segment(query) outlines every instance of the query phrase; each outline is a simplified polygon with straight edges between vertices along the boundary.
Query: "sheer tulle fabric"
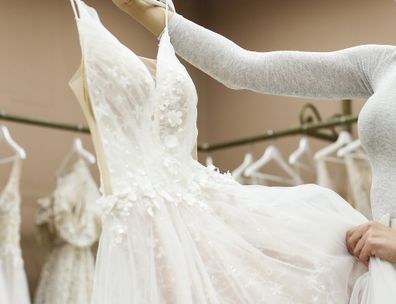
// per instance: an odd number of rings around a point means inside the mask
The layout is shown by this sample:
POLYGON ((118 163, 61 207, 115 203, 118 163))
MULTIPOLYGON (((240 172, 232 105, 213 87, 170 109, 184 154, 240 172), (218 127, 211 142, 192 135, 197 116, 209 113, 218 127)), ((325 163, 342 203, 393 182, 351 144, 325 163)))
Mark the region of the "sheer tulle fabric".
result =
MULTIPOLYGON (((94 11, 78 0, 77 4, 79 11, 78 25, 84 62, 84 75, 95 119, 106 158, 101 167, 108 166, 112 191, 98 201, 104 210, 103 229, 98 253, 92 304, 173 304, 280 303, 348 303, 356 282, 368 269, 348 254, 345 245, 345 234, 348 229, 368 221, 332 191, 313 185, 307 185, 290 188, 255 186, 243 186, 235 182, 229 174, 223 175, 212 167, 204 167, 190 157, 196 140, 196 91, 191 79, 176 57, 166 29, 161 38, 158 54, 156 76, 152 76, 142 61, 104 28, 94 11)), ((363 291, 375 278, 371 273, 358 283, 363 291)), ((378 262, 389 270, 389 263, 378 262)), ((366 300, 365 304, 379 303, 366 300)))
POLYGON ((345 230, 366 220, 358 214, 334 193, 312 185, 287 189, 232 185, 207 189, 211 211, 203 211, 200 207, 183 206, 163 208, 152 218, 143 207, 137 206, 130 215, 127 228, 128 233, 124 241, 115 246, 110 228, 115 224, 110 218, 107 222, 101 240, 97 266, 96 303, 205 303, 348 303, 349 296, 356 278, 367 270, 345 252, 345 230), (106 277, 111 270, 116 279, 106 277))

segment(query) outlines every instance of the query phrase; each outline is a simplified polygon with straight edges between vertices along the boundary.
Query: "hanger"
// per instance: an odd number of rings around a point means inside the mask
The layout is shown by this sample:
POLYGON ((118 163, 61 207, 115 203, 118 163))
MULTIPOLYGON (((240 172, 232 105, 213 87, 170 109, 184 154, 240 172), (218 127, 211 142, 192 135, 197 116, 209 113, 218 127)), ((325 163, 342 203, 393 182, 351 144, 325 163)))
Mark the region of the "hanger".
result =
POLYGON ((368 161, 368 157, 361 143, 360 139, 357 139, 341 149, 337 152, 337 156, 340 157, 344 157, 347 155, 351 155, 354 157, 352 158, 360 159, 368 161))
POLYGON ((15 155, 7 157, 4 158, 0 160, 0 165, 13 161, 14 159, 18 157, 18 158, 25 159, 26 157, 26 153, 24 149, 15 142, 11 136, 9 131, 7 127, 1 124, 0 129, 0 142, 4 141, 15 151, 15 155))
POLYGON ((246 168, 252 163, 254 159, 252 154, 249 152, 245 154, 243 162, 234 170, 233 170, 231 174, 232 174, 233 178, 237 180, 238 179, 242 176, 246 168))
POLYGON ((346 145, 352 142, 352 137, 350 133, 346 131, 342 131, 339 135, 337 141, 327 146, 315 153, 314 158, 315 160, 319 160, 324 158, 337 162, 341 162, 343 161, 335 157, 330 157, 330 155, 334 153, 346 145))
POLYGON ((281 152, 273 145, 269 145, 262 156, 256 161, 247 168, 244 173, 245 176, 250 177, 254 176, 268 180, 277 182, 290 184, 295 185, 302 184, 302 180, 293 170, 283 158, 281 152), (267 165, 270 161, 275 161, 280 167, 288 176, 287 178, 258 172, 263 166, 267 165))
POLYGON ((316 165, 313 159, 313 155, 309 144, 308 138, 304 136, 300 139, 298 148, 293 152, 290 155, 288 160, 289 164, 293 165, 301 169, 305 170, 309 172, 315 172, 315 169, 316 165), (305 164, 301 162, 301 159, 305 154, 308 158, 309 162, 309 164, 305 164))
POLYGON ((86 161, 90 164, 94 164, 96 163, 96 159, 94 155, 88 151, 83 147, 82 142, 80 138, 76 138, 73 143, 72 148, 66 156, 59 167, 56 173, 57 176, 62 176, 69 162, 72 158, 72 156, 76 154, 86 161))

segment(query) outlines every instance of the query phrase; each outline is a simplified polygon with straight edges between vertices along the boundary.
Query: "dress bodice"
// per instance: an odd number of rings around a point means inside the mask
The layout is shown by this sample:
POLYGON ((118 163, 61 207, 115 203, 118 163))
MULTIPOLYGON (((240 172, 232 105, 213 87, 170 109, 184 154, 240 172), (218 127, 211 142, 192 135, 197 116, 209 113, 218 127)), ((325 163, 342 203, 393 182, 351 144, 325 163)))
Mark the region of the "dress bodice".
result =
MULTIPOLYGON (((177 59, 166 28, 160 40, 154 77, 152 62, 143 61, 114 37, 101 23, 95 11, 80 0, 76 0, 79 16, 77 21, 83 58, 83 66, 82 73, 84 89, 72 87, 77 97, 84 91, 85 95, 83 109, 89 123, 98 157, 98 161, 105 197, 102 201, 105 213, 113 213, 119 218, 127 218, 133 203, 143 204, 150 216, 165 203, 178 204, 197 204, 203 208, 209 208, 204 202, 204 192, 200 190, 211 180, 216 179, 217 185, 235 183, 231 176, 219 174, 215 168, 208 168, 201 165, 193 158, 197 136, 197 95, 195 87, 185 68, 177 59)), ((121 239, 124 228, 117 228, 117 240, 121 239)))
POLYGON ((185 69, 176 57, 167 31, 161 36, 157 60, 155 78, 143 61, 114 37, 101 23, 95 11, 80 1, 76 1, 79 14, 77 20, 83 56, 83 72, 86 85, 89 89, 88 97, 103 151, 112 191, 116 193, 126 191, 132 183, 148 174, 154 173, 150 180, 168 179, 159 168, 168 167, 172 170, 179 165, 192 161, 191 155, 194 148, 197 136, 196 120, 197 114, 196 108, 197 96, 193 82, 185 69))

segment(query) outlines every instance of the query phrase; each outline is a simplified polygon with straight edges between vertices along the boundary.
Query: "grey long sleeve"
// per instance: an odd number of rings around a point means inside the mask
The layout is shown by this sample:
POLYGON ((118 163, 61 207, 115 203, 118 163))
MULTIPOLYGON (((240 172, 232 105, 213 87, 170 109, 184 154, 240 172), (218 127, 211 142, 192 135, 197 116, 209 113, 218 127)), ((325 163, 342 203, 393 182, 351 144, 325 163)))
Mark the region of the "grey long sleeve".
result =
POLYGON ((170 21, 169 28, 171 39, 177 53, 186 60, 195 66, 230 88, 237 89, 246 89, 267 94, 325 99, 368 98, 373 94, 376 83, 379 79, 389 57, 395 52, 396 47, 388 45, 363 45, 332 52, 273 51, 267 52, 256 52, 245 50, 226 38, 175 14, 170 21))

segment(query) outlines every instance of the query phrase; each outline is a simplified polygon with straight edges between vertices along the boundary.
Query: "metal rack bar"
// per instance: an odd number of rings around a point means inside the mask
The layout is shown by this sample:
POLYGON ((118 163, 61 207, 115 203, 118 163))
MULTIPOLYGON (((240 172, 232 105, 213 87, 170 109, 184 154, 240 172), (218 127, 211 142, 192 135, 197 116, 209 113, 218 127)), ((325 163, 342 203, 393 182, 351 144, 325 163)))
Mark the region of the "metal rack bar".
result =
POLYGON ((46 119, 38 118, 25 117, 6 113, 4 111, 0 111, 0 120, 8 121, 13 122, 32 125, 43 127, 58 129, 62 130, 89 134, 90 132, 88 127, 82 124, 76 125, 51 121, 46 119))
POLYGON ((334 135, 327 135, 320 133, 315 132, 316 130, 323 129, 331 128, 337 126, 346 126, 351 125, 357 122, 358 118, 355 116, 342 116, 330 120, 325 122, 316 123, 312 123, 306 124, 288 129, 279 131, 268 131, 263 134, 237 140, 228 141, 220 143, 212 144, 206 143, 198 145, 198 151, 203 152, 211 152, 217 150, 255 143, 274 139, 287 136, 300 135, 305 134, 305 135, 322 139, 331 141, 335 141, 338 137, 334 135))
MULTIPOLYGON (((338 135, 333 133, 331 134, 320 133, 316 130, 325 129, 331 129, 337 126, 344 126, 347 130, 351 129, 351 125, 357 122, 357 117, 348 115, 350 116, 340 116, 325 122, 313 123, 306 123, 299 126, 288 129, 277 131, 269 130, 263 134, 236 140, 222 142, 213 144, 205 143, 198 145, 198 152, 209 152, 249 144, 270 140, 282 137, 297 135, 304 135, 329 141, 335 141, 338 135)), ((82 124, 76 125, 56 122, 45 119, 20 116, 6 113, 4 111, 0 111, 0 120, 26 124, 42 127, 52 128, 67 131, 89 134, 90 132, 89 128, 82 124)), ((348 113, 348 106, 350 109, 350 105, 345 105, 345 109, 344 113, 348 113)))

